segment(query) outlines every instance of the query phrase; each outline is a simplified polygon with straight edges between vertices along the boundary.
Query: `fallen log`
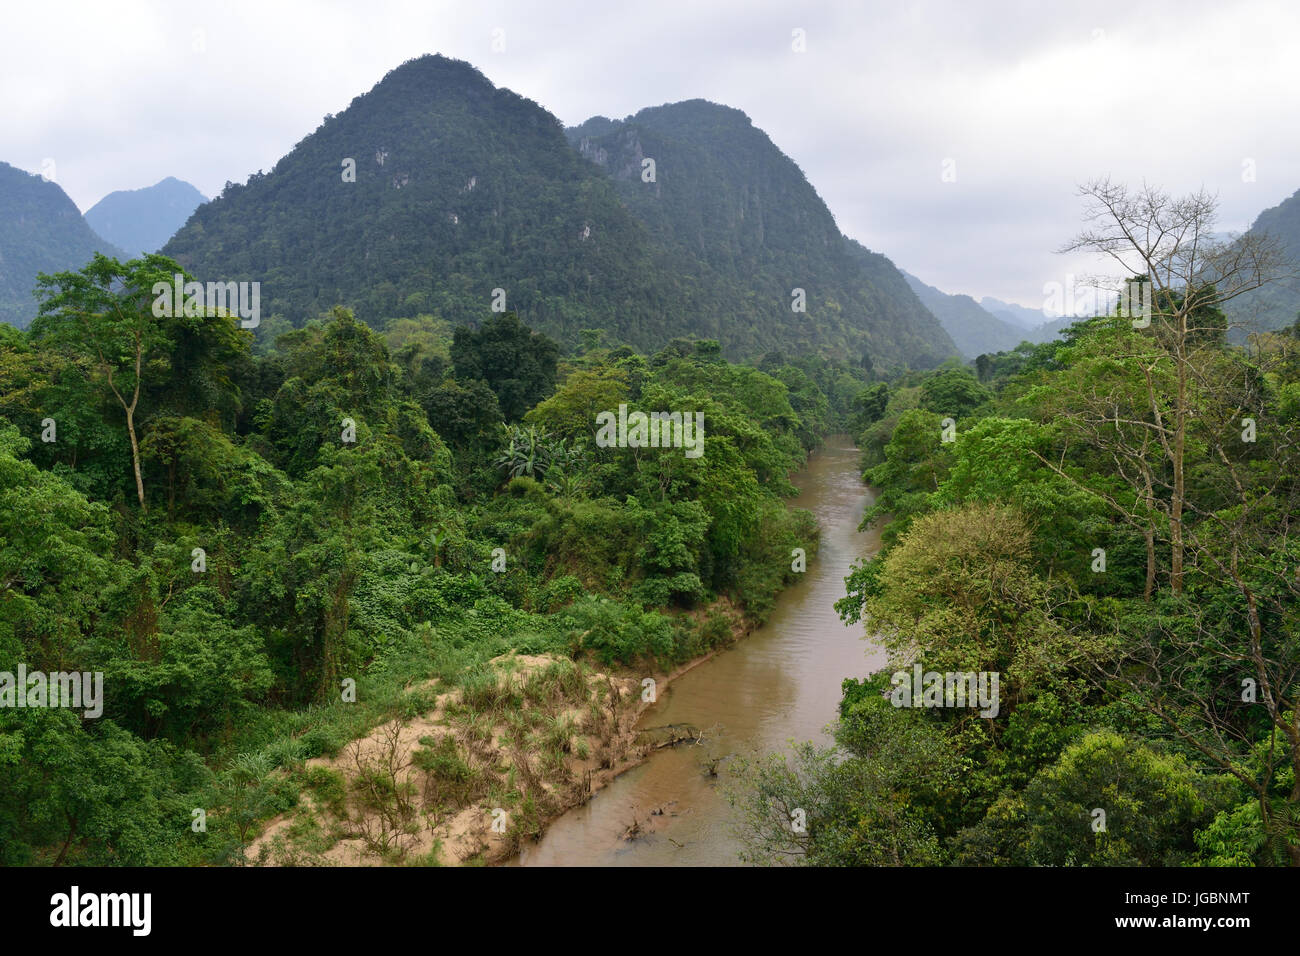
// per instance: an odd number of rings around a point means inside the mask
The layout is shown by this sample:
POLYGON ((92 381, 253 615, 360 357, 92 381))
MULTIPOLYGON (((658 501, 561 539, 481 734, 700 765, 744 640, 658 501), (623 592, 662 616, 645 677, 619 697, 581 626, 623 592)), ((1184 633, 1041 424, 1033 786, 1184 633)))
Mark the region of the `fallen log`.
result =
POLYGON ((642 729, 636 736, 635 745, 645 747, 650 750, 655 750, 674 745, 686 741, 698 742, 701 738, 700 731, 696 727, 686 724, 670 724, 657 727, 642 729))

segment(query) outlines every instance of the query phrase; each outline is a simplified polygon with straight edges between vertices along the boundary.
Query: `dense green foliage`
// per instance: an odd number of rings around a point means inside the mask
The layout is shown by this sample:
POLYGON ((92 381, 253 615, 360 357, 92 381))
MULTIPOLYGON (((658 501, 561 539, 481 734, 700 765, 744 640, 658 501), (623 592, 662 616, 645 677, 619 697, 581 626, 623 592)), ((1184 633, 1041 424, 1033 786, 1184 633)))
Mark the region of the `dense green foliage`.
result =
POLYGON ((1125 316, 1100 317, 1077 323, 1058 341, 988 357, 981 374, 955 366, 899 379, 861 436, 866 479, 880 491, 864 522, 886 521, 884 551, 854 568, 838 610, 888 651, 889 667, 864 681, 845 680, 834 747, 800 746, 793 755, 745 763, 734 799, 743 808, 749 854, 758 861, 842 865, 1300 865, 1300 650, 1296 629, 1300 579, 1292 526, 1300 507, 1300 353, 1291 335, 1266 336, 1248 353, 1225 344, 1211 288, 1191 333, 1167 321, 1178 302, 1160 299, 1150 328, 1136 330, 1125 316), (999 711, 990 717, 941 694, 928 705, 895 697, 899 670, 911 685, 914 664, 926 672, 999 674, 999 711), (796 807, 807 813, 806 833, 789 826, 796 807))
MULTIPOLYGON (((815 358, 766 357, 763 370, 726 363, 716 342, 679 340, 652 356, 596 346, 556 365, 556 345, 507 315, 442 338, 436 322, 394 328, 389 342, 340 307, 263 347, 229 316, 155 318, 143 290, 177 264, 152 256, 126 263, 100 257, 82 271, 48 278, 44 314, 29 332, 0 328, 0 671, 97 671, 103 673, 103 715, 64 708, 0 708, 0 863, 153 864, 237 861, 264 821, 295 803, 301 782, 329 790, 330 777, 302 772, 304 759, 333 753, 377 723, 430 705, 409 689, 433 678, 475 694, 485 661, 512 650, 624 668, 669 667, 731 639, 737 625, 763 619, 777 591, 792 579, 791 550, 817 548, 812 515, 785 507, 789 474, 830 428, 848 426, 866 382, 863 372, 815 358), (699 459, 674 448, 597 447, 595 415, 622 403, 633 409, 702 411, 707 442, 699 459), (195 807, 208 812, 206 833, 190 828, 195 807), (525 345, 533 363, 504 376, 525 345), (139 441, 133 456, 126 406, 139 441)), ((421 757, 448 787, 470 788, 458 758, 444 746, 421 757)))
POLYGON ((450 352, 456 378, 464 382, 481 381, 487 384, 495 396, 497 406, 508 421, 517 421, 536 403, 549 395, 554 388, 558 350, 553 341, 524 327, 512 312, 487 320, 477 330, 464 327, 456 328, 450 352))
POLYGON ((203 280, 261 280, 263 309, 297 325, 340 302, 372 327, 387 328, 390 320, 426 315, 457 325, 471 325, 496 303, 567 348, 578 346, 583 328, 604 327, 613 339, 650 352, 674 336, 716 339, 730 358, 754 358, 771 347, 869 361, 881 367, 934 365, 954 352, 950 341, 888 260, 849 245, 799 169, 740 113, 705 103, 665 109, 680 118, 658 164, 664 204, 639 202, 570 147, 558 120, 535 103, 491 84, 470 65, 430 55, 408 62, 305 138, 268 173, 259 172, 202 207, 163 250, 203 280), (791 312, 791 289, 807 289, 808 312, 791 312), (355 181, 345 181, 346 161, 355 163, 355 181), (743 143, 729 139, 743 127, 743 143))

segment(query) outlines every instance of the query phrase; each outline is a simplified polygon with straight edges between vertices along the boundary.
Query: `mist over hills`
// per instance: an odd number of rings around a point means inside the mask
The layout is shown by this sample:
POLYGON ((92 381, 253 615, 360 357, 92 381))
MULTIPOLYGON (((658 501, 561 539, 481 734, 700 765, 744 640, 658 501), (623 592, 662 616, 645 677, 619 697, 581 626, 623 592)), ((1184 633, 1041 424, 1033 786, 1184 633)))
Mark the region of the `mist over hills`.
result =
POLYGON ((927 284, 909 273, 903 272, 907 282, 927 309, 936 316, 955 343, 963 358, 972 359, 981 354, 1011 350, 1022 341, 1031 338, 1030 330, 1002 319, 986 310, 970 296, 949 294, 927 284))
POLYGON ((1008 303, 993 297, 985 296, 980 299, 978 304, 985 310, 1000 320, 1019 326, 1025 329, 1033 329, 1043 324, 1045 320, 1041 310, 1028 308, 1014 303, 1008 303))
POLYGON ((340 302, 375 326, 393 318, 432 314, 455 323, 476 323, 488 315, 496 288, 524 322, 571 345, 582 328, 605 328, 613 338, 643 349, 659 348, 676 335, 718 339, 729 357, 754 357, 772 349, 810 350, 885 367, 934 365, 955 352, 954 344, 888 260, 843 237, 825 205, 793 162, 739 111, 698 100, 645 110, 623 123, 597 117, 566 133, 558 119, 531 100, 492 84, 472 65, 438 56, 426 56, 403 64, 304 139, 269 172, 260 172, 200 208, 162 250, 202 279, 261 280, 263 313, 279 312, 298 325, 340 302), (804 289, 806 313, 791 310, 795 289, 804 289), (642 180, 645 158, 654 159, 653 181, 642 180), (349 160, 355 163, 355 181, 345 181, 349 160))
POLYGON ((181 228, 195 209, 208 199, 191 184, 169 176, 152 186, 133 190, 119 190, 108 194, 85 213, 85 219, 95 232, 133 256, 156 252, 181 228))
POLYGON ((1058 337, 1061 333, 1076 321, 1078 317, 1069 315, 1046 318, 1042 309, 1031 309, 1017 304, 1004 302, 998 299, 986 296, 981 299, 979 305, 994 316, 1013 325, 1017 325, 1026 330, 1023 339, 1035 343, 1046 342, 1058 337))
POLYGON ((74 203, 57 183, 0 161, 0 320, 24 329, 36 315, 37 303, 32 294, 39 274, 81 268, 99 251, 121 258, 123 253, 92 230, 74 203))
MULTIPOLYGON (((97 248, 129 257, 161 249, 202 278, 259 279, 265 310, 300 324, 342 302, 378 328, 393 319, 424 314, 471 325, 486 317, 496 289, 524 321, 572 346, 583 328, 605 328, 613 339, 651 350, 678 336, 717 338, 730 358, 756 357, 769 350, 812 351, 883 367, 931 367, 957 352, 966 357, 1050 339, 1073 321, 992 297, 953 296, 902 272, 886 257, 841 234, 831 212, 795 163, 739 110, 700 99, 646 108, 622 120, 597 115, 570 129, 533 101, 491 83, 473 65, 428 55, 403 64, 302 140, 268 172, 257 172, 210 203, 191 185, 171 176, 148 188, 111 192, 80 218, 59 186, 0 163, 0 320, 23 326, 35 315, 31 291, 37 272, 80 267, 97 248), (790 309, 796 288, 806 297, 806 312, 790 309), (355 164, 355 182, 343 181, 344 160, 355 164)), ((1300 281, 1292 277, 1241 297, 1228 307, 1234 321, 1269 330, 1291 325, 1300 311, 1300 281)), ((1257 217, 1251 231, 1274 233, 1293 260, 1300 261, 1299 192, 1257 217)))

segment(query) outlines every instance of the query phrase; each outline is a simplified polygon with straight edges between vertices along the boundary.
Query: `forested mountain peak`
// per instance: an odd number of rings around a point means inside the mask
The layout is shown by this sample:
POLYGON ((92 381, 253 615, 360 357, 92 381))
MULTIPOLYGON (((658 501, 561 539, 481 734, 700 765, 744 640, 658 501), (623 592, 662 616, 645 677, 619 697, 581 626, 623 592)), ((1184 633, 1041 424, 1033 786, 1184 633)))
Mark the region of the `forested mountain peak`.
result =
POLYGON ((192 213, 207 198, 189 183, 169 176, 151 186, 132 190, 120 190, 109 193, 86 212, 85 219, 94 231, 133 256, 156 252, 181 227, 192 213))
POLYGON ((796 166, 741 111, 698 100, 647 109, 622 122, 595 116, 582 127, 608 161, 602 170, 571 148, 560 120, 529 99, 493 85, 471 64, 427 55, 402 65, 303 140, 268 173, 257 173, 201 208, 163 250, 201 279, 261 280, 263 312, 280 313, 297 325, 340 303, 353 308, 362 320, 383 328, 390 319, 429 315, 457 324, 478 324, 499 304, 566 345, 576 345, 581 328, 604 328, 611 340, 655 350, 677 336, 716 339, 731 357, 756 356, 774 348, 844 355, 882 367, 935 364, 954 351, 951 342, 886 259, 866 259, 849 248, 824 204, 796 166), (642 179, 646 157, 656 160, 659 176, 642 179))
POLYGON ((620 122, 598 116, 565 131, 573 147, 612 178, 625 202, 663 243, 699 261, 714 283, 730 287, 742 298, 756 286, 776 291, 784 279, 790 283, 780 292, 788 297, 793 287, 804 288, 811 300, 808 314, 821 322, 842 321, 849 327, 845 338, 863 341, 858 353, 918 365, 935 364, 954 352, 951 340, 914 294, 892 262, 842 235, 831 212, 797 164, 740 110, 700 99, 646 108, 620 122))
MULTIPOLYGON (((300 141, 269 173, 256 173, 243 185, 228 184, 221 196, 202 207, 164 250, 201 277, 262 280, 263 311, 280 312, 298 325, 339 303, 354 307, 361 319, 381 327, 389 318, 431 314, 455 323, 475 323, 489 315, 495 288, 504 290, 506 307, 560 339, 574 341, 579 328, 603 322, 615 303, 629 297, 645 311, 655 299, 645 265, 655 260, 645 235, 601 178, 567 147, 559 120, 529 100, 494 86, 469 64, 428 55, 404 64, 300 141)), ((688 332, 687 323, 678 322, 672 334, 688 332)), ((635 331, 626 327, 618 331, 636 341, 635 331)))
POLYGON ((1287 260, 1282 267, 1283 277, 1258 289, 1240 296, 1229 303, 1227 309, 1235 323, 1239 323, 1251 330, 1275 330, 1290 326, 1297 321, 1297 315, 1300 311, 1300 245, 1300 190, 1275 206, 1262 210, 1247 234, 1266 235, 1273 239, 1287 260))
POLYGON ((745 235, 755 244, 793 248, 811 239, 823 247, 839 246, 842 238, 833 216, 794 161, 784 154, 741 110, 700 99, 646 108, 621 122, 594 117, 580 126, 566 131, 570 142, 586 157, 619 181, 642 183, 647 158, 654 160, 654 189, 635 194, 638 198, 652 197, 689 225, 708 224, 711 228, 694 239, 718 241, 745 235))
POLYGON ((38 272, 51 272, 80 267, 98 250, 110 254, 121 254, 114 246, 95 234, 73 202, 56 182, 0 162, 0 320, 24 328, 36 314, 36 301, 32 295, 38 272))

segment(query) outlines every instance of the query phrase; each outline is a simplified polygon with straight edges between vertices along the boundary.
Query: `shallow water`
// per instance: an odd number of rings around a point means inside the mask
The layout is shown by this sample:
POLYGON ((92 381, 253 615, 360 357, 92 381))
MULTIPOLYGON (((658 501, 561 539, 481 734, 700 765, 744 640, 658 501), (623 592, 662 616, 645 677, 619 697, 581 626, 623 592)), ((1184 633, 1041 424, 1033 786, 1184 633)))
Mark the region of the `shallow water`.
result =
POLYGON ((792 480, 801 493, 791 504, 814 512, 822 528, 820 552, 810 560, 803 579, 782 593, 768 622, 736 645, 678 678, 642 716, 641 728, 684 722, 707 732, 703 744, 682 744, 656 752, 647 762, 616 779, 589 802, 556 820, 538 844, 524 847, 518 865, 628 865, 651 866, 738 865, 738 845, 731 832, 732 811, 719 787, 726 782, 725 765, 731 755, 788 749, 790 739, 829 741, 824 727, 835 718, 843 678, 864 676, 884 666, 884 653, 863 639, 862 625, 844 626, 832 606, 845 592, 843 580, 855 559, 879 549, 878 533, 855 530, 873 494, 859 480, 858 455, 849 436, 832 436, 792 480), (646 834, 632 841, 623 838, 634 819, 646 834), (717 759, 720 774, 710 777, 705 767, 717 759))

